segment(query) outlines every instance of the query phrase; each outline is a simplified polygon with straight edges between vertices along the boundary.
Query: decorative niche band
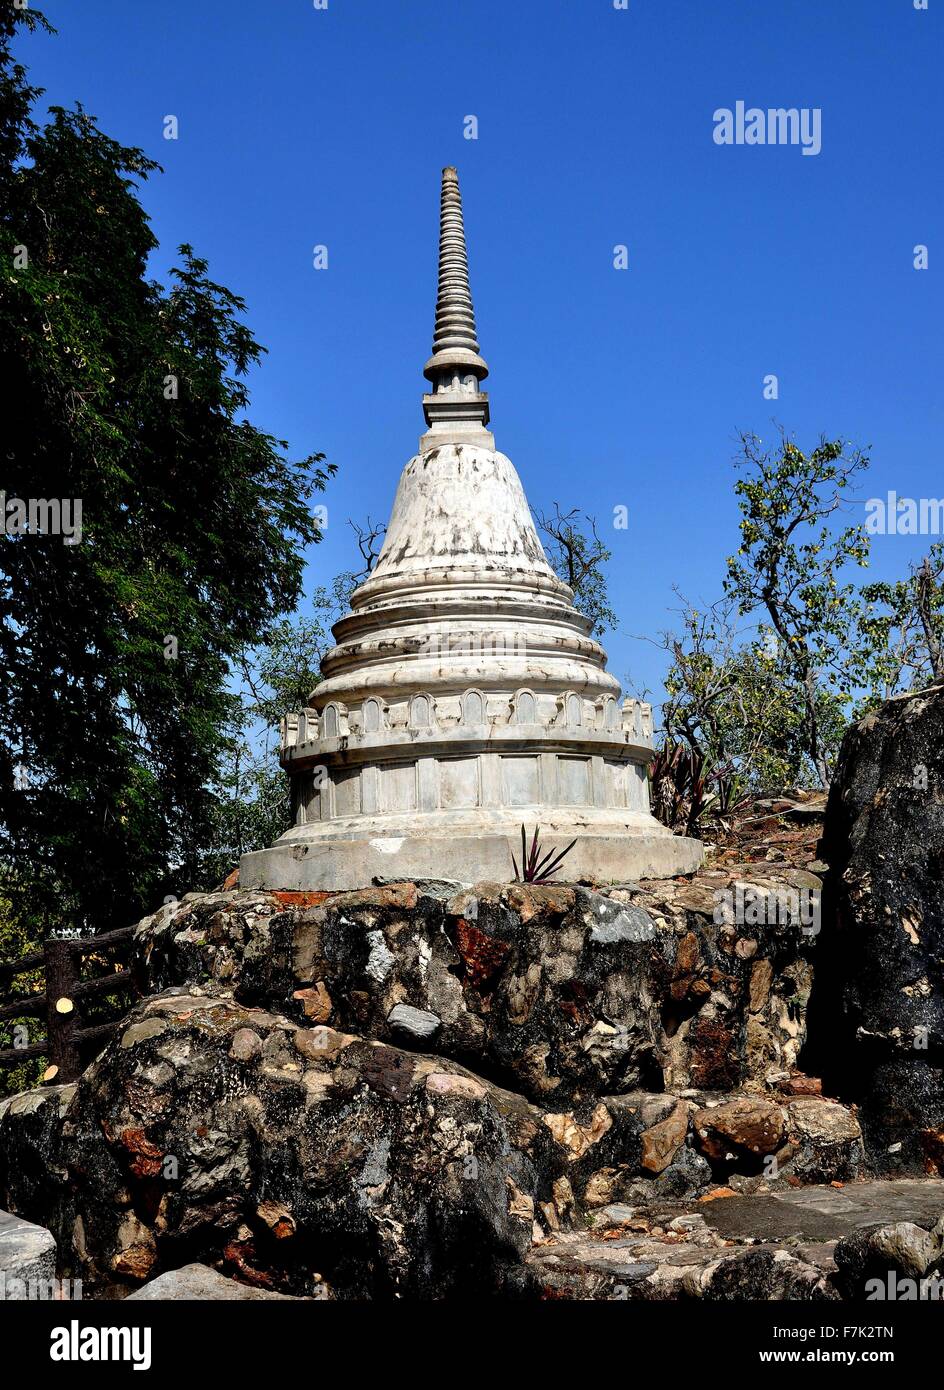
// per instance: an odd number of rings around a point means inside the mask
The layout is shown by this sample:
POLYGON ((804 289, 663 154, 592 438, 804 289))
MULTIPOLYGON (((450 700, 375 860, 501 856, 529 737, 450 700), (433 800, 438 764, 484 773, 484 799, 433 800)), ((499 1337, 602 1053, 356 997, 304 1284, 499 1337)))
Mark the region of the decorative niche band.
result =
POLYGON ((575 692, 539 696, 526 687, 510 695, 489 695, 473 687, 460 695, 433 697, 421 691, 400 702, 386 702, 373 695, 352 708, 339 701, 330 701, 320 713, 309 707, 282 717, 281 746, 284 751, 315 741, 342 739, 387 731, 424 731, 513 727, 594 731, 628 735, 639 743, 652 743, 652 710, 649 704, 626 697, 621 706, 614 696, 603 696, 592 702, 575 692))

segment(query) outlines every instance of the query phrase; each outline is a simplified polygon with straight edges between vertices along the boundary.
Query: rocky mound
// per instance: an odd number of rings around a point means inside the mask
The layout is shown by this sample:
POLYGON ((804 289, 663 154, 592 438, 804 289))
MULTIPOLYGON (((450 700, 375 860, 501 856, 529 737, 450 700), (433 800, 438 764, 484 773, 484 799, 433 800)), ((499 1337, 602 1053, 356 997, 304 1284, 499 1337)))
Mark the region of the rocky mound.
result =
POLYGON ((823 935, 824 956, 818 990, 820 1062, 832 1085, 858 1104, 873 1163, 884 1172, 944 1172, 944 685, 892 700, 846 732, 830 797, 822 851, 831 869, 823 935))
POLYGON ((239 1001, 283 1009, 291 1016, 455 1058, 538 1103, 569 1103, 628 1090, 772 1088, 790 1082, 802 1046, 819 926, 815 908, 820 882, 814 874, 784 866, 749 870, 749 881, 734 866, 687 880, 653 882, 596 892, 584 888, 495 885, 400 884, 331 896, 229 892, 194 898, 142 922, 135 937, 144 991, 206 979, 232 989, 239 1001))
MULTIPOLYGON (((134 968, 143 999, 76 1086, 38 1089, 0 1104, 0 1202, 55 1233, 61 1269, 80 1274, 95 1294, 231 1297, 226 1280, 265 1295, 310 1298, 830 1299, 861 1296, 869 1277, 933 1277, 941 1261, 941 1183, 862 1181, 893 1150, 904 1171, 933 1171, 940 1008, 938 891, 913 838, 883 877, 881 850, 870 838, 892 794, 872 794, 865 736, 886 738, 881 718, 844 753, 845 792, 826 842, 841 875, 839 925, 823 902, 816 846, 822 802, 798 796, 754 804, 740 846, 730 840, 695 877, 609 887, 392 882, 349 893, 274 894, 230 888, 169 905, 137 927, 134 968), (926 1026, 930 1046, 920 1055, 902 1045, 904 1024, 926 1026), (869 1121, 864 1139, 856 1106, 826 1096, 812 1061, 846 1102, 860 1099, 869 1121), (832 1055, 837 1021, 829 1001, 841 1002, 845 1049, 832 1055)), ((927 846, 938 843, 934 808, 920 821, 927 846)), ((919 704, 905 722, 932 718, 919 704)))
POLYGON ((541 1270, 526 1261, 533 1245, 590 1222, 595 1211, 615 1202, 649 1202, 709 1190, 723 1177, 744 1187, 853 1176, 862 1157, 858 1127, 843 1108, 813 1096, 780 1104, 757 1097, 625 1093, 559 1111, 539 1107, 448 1060, 246 1006, 215 985, 171 990, 139 1005, 123 1033, 73 1086, 13 1098, 0 1113, 4 1198, 18 1213, 53 1226, 63 1250, 92 1287, 109 1295, 196 1260, 258 1287, 307 1296, 440 1298, 475 1293, 534 1294, 541 1270))

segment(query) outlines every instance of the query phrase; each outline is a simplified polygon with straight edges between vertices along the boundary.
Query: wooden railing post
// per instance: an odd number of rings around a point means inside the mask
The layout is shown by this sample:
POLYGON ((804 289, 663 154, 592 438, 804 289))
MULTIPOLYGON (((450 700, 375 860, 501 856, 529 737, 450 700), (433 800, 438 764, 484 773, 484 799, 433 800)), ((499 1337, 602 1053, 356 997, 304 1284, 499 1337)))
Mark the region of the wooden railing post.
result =
POLYGON ((83 1004, 89 999, 137 993, 131 969, 115 969, 113 956, 111 973, 82 981, 82 960, 114 950, 119 958, 131 945, 135 929, 129 926, 89 938, 46 939, 42 949, 12 961, 0 962, 0 1022, 28 1017, 46 1017, 47 1037, 22 1047, 0 1048, 0 1068, 13 1067, 27 1060, 47 1055, 49 1062, 41 1080, 66 1084, 81 1076, 83 1049, 87 1056, 89 1044, 103 1045, 116 1032, 127 1009, 114 1018, 83 1027, 83 1004), (18 995, 7 987, 13 976, 44 967, 46 993, 18 995))
POLYGON ((80 1050, 76 1039, 78 1006, 75 996, 75 988, 79 975, 74 943, 67 940, 47 939, 44 945, 46 962, 47 1048, 50 1065, 44 1077, 57 1083, 67 1083, 77 1080, 81 1072, 80 1050))

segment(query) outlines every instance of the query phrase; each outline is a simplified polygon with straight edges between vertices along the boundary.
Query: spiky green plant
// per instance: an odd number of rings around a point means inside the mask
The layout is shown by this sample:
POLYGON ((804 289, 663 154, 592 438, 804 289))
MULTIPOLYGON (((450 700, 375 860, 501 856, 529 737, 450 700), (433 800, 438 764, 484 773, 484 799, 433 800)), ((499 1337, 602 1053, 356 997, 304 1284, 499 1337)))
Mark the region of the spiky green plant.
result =
POLYGON ((512 859, 515 875, 515 881, 530 883, 549 883, 555 881, 552 877, 566 856, 577 842, 573 839, 567 847, 559 851, 552 849, 542 855, 539 843, 539 828, 535 826, 529 852, 525 825, 521 825, 521 870, 512 851, 512 859))

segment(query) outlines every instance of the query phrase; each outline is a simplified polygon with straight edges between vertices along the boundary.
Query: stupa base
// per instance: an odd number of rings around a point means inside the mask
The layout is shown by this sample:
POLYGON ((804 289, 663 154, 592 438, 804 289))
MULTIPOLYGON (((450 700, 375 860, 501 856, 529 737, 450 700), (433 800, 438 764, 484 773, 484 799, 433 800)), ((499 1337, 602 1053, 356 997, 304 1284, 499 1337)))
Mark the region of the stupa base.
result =
MULTIPOLYGON (((434 838, 405 835, 343 840, 281 840, 268 849, 244 854, 240 862, 240 887, 286 891, 351 890, 368 886, 376 879, 395 880, 440 879, 471 883, 483 881, 508 882, 515 878, 512 853, 520 860, 520 842, 513 836, 495 832, 434 838)), ((700 841, 663 832, 610 834, 583 833, 554 875, 561 882, 571 883, 583 880, 606 884, 649 878, 667 878, 694 872, 701 864, 704 850, 700 841)), ((541 835, 541 850, 564 849, 572 835, 541 835)))

